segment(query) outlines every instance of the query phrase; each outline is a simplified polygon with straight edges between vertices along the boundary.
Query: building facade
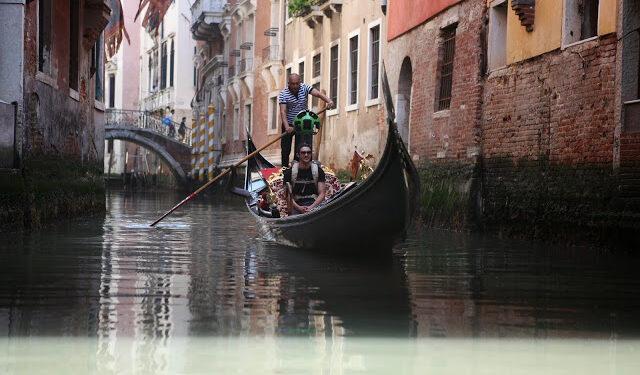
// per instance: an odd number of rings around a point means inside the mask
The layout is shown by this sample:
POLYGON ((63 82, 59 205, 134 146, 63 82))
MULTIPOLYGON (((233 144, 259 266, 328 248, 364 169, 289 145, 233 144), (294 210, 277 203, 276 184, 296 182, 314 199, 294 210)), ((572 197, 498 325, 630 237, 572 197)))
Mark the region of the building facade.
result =
POLYGON ((0 19, 4 30, 0 38, 0 84, 3 88, 0 94, 0 122, 2 130, 0 149, 5 196, 2 202, 2 228, 14 229, 39 227, 42 223, 59 217, 79 215, 104 209, 104 186, 102 178, 102 167, 104 151, 104 65, 103 30, 109 21, 110 9, 108 0, 40 0, 36 1, 5 1, 0 4, 0 19))
MULTIPOLYGON (((105 105, 108 111, 140 111, 140 76, 141 70, 140 47, 141 35, 144 31, 141 25, 141 20, 133 21, 140 2, 127 0, 121 2, 125 27, 128 34, 128 39, 123 41, 115 55, 107 59, 105 66, 105 105)), ((134 170, 134 157, 128 159, 127 155, 136 155, 140 154, 139 146, 122 140, 105 140, 105 147, 104 170, 108 175, 114 174, 121 175, 134 170)))
POLYGON ((413 156, 427 176, 425 200, 435 222, 440 218, 452 226, 466 226, 472 221, 499 231, 548 238, 596 237, 600 239, 630 238, 638 223, 633 218, 638 209, 631 196, 637 196, 638 188, 632 181, 638 173, 622 167, 631 163, 637 143, 632 120, 625 122, 632 115, 637 95, 637 51, 633 38, 621 43, 623 29, 632 30, 638 15, 634 5, 613 0, 520 1, 516 0, 466 1, 444 0, 431 2, 418 9, 407 7, 411 1, 392 1, 389 7, 388 70, 398 112, 407 112, 407 122, 399 116, 398 121, 413 156), (444 191, 453 192, 442 205, 434 204, 433 197, 444 191))
MULTIPOLYGON (((357 0, 346 1, 336 0, 318 0, 310 2, 311 6, 299 14, 284 13, 285 46, 284 51, 284 81, 289 73, 298 73, 304 82, 324 93, 336 103, 336 108, 327 111, 323 119, 323 127, 320 133, 314 137, 314 147, 318 159, 333 169, 346 169, 355 149, 378 157, 382 154, 386 137, 386 110, 383 106, 381 85, 382 63, 382 52, 386 47, 386 20, 381 7, 383 1, 357 0)), ((318 111, 324 108, 324 102, 315 98, 310 98, 309 108, 318 111)))
MULTIPOLYGON (((199 75, 198 101, 194 106, 200 124, 209 123, 209 104, 214 106, 213 137, 202 136, 197 148, 208 151, 207 143, 211 137, 215 149, 220 145, 220 158, 214 158, 214 165, 224 166, 232 164, 245 155, 245 130, 249 130, 256 145, 266 144, 281 133, 278 95, 285 88, 288 74, 299 73, 304 81, 333 98, 338 107, 323 115, 323 129, 314 139, 317 156, 326 165, 336 169, 346 169, 355 148, 380 156, 383 150, 386 131, 383 121, 385 112, 381 100, 380 75, 382 70, 381 52, 384 47, 386 28, 380 2, 327 0, 311 2, 311 7, 296 16, 289 13, 287 0, 247 0, 242 1, 195 2, 193 6, 192 22, 196 25, 194 34, 207 31, 204 25, 211 25, 212 34, 201 36, 196 59, 199 75), (203 4, 209 5, 208 11, 203 10, 203 4)), ((264 150, 263 155, 275 164, 280 162, 280 144, 276 143, 264 150)), ((317 112, 324 108, 324 102, 310 96, 309 107, 317 112)), ((206 157, 197 156, 194 163, 200 172, 207 168, 206 157)))
POLYGON ((179 122, 182 117, 191 118, 191 101, 195 94, 195 88, 193 76, 193 54, 195 43, 191 36, 190 21, 187 17, 190 12, 187 2, 175 1, 170 6, 159 25, 149 25, 141 35, 140 48, 140 109, 154 113, 166 115, 166 107, 175 110, 173 121, 179 122))

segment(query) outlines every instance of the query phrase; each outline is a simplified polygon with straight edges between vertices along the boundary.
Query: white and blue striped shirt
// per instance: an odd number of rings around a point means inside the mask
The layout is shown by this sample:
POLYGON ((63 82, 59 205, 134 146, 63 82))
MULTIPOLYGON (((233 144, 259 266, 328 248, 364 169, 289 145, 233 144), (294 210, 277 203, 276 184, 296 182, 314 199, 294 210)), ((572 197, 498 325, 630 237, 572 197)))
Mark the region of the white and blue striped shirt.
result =
POLYGON ((289 126, 293 126, 293 121, 295 117, 300 111, 308 109, 308 96, 313 89, 313 87, 305 83, 301 83, 297 96, 292 93, 288 87, 283 90, 279 95, 279 104, 287 104, 287 119, 289 126))

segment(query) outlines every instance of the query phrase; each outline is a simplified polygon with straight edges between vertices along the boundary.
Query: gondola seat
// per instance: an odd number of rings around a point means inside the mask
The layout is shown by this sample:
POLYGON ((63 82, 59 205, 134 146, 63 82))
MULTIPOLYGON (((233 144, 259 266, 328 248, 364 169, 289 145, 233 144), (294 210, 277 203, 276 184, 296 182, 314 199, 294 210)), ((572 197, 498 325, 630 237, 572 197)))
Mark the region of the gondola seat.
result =
MULTIPOLYGON (((288 216, 287 205, 287 195, 286 188, 283 182, 283 173, 285 168, 270 168, 261 170, 261 174, 266 180, 269 185, 270 189, 275 195, 276 199, 275 202, 280 213, 281 217, 288 216)), ((327 200, 340 190, 340 183, 333 171, 328 168, 323 166, 322 168, 325 173, 325 179, 327 191, 325 195, 325 200, 327 200)))

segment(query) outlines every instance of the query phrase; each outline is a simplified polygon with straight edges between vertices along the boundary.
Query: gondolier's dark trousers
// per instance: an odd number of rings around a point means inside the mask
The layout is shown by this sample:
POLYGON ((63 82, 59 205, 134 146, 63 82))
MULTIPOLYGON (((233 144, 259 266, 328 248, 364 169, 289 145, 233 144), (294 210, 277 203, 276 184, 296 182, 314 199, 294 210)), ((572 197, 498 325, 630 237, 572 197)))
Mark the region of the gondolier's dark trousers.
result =
MULTIPOLYGON (((281 138, 281 160, 282 166, 289 166, 289 158, 291 151, 292 140, 295 134, 294 160, 298 160, 297 156, 295 156, 295 150, 297 150, 301 144, 306 143, 312 146, 313 144, 313 134, 296 134, 293 132, 288 134, 281 138)), ((284 132, 284 128, 282 131, 284 132)))

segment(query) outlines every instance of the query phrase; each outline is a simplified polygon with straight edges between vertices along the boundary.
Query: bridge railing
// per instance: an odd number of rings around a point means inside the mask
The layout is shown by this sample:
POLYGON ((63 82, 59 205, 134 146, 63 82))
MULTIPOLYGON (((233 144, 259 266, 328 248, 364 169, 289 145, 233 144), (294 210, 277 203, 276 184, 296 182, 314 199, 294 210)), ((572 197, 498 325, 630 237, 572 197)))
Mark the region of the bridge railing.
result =
POLYGON ((148 129, 191 146, 191 130, 186 126, 184 136, 178 133, 179 123, 171 121, 170 125, 164 123, 160 117, 145 111, 127 110, 108 108, 106 112, 105 120, 107 125, 112 125, 132 127, 148 129))

